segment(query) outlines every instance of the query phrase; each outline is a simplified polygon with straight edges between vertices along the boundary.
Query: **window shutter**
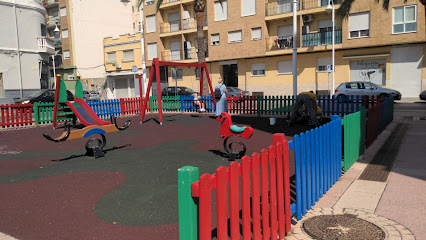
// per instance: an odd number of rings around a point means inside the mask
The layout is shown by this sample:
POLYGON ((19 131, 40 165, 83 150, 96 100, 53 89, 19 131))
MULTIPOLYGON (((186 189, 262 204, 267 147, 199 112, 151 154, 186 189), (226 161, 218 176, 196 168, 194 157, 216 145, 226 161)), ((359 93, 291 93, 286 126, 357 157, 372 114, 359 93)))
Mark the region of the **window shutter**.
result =
POLYGON ((155 15, 150 15, 152 16, 147 16, 146 19, 146 25, 147 33, 154 32, 156 31, 156 26, 155 15))
POLYGON ((62 30, 62 38, 68 38, 68 30, 66 29, 64 30, 62 30))
POLYGON ((133 50, 129 50, 127 51, 123 51, 123 61, 133 61, 134 59, 134 52, 133 50))
MULTIPOLYGON (((70 51, 65 51, 63 52, 64 56, 63 55, 64 59, 70 59, 70 51)), ((114 54, 114 59, 115 57, 115 52, 114 54)))
POLYGON ((157 43, 151 43, 147 44, 148 46, 148 60, 152 60, 153 58, 157 58, 157 43))
POLYGON ((265 63, 254 63, 256 64, 252 64, 252 75, 254 76, 265 75, 265 63))
POLYGON ((241 0, 242 8, 242 16, 246 16, 255 15, 256 13, 256 0, 241 0))
POLYGON ((240 29, 239 31, 235 31, 231 32, 228 33, 228 39, 230 43, 235 42, 241 42, 242 40, 242 32, 240 29))
POLYGON ((116 62, 116 53, 114 52, 110 53, 107 53, 107 62, 109 63, 116 62))
POLYGON ((322 20, 318 22, 318 28, 326 28, 330 27, 331 29, 332 25, 332 20, 322 20))
POLYGON ((262 34, 260 26, 259 28, 252 28, 252 40, 258 40, 262 39, 262 34))
POLYGON ((219 34, 212 34, 211 37, 212 45, 219 45, 220 37, 219 39, 219 34))
POLYGON ((220 2, 218 1, 214 3, 215 5, 215 21, 227 20, 227 1, 224 1, 220 2))
POLYGON ((279 61, 278 64, 278 74, 292 74, 292 70, 293 66, 292 65, 292 61, 279 61))
POLYGON ((282 37, 293 36, 293 27, 292 25, 289 25, 285 26, 279 26, 278 29, 278 37, 282 37))
POLYGON ((66 7, 62 7, 61 9, 60 7, 60 13, 61 17, 67 16, 67 12, 66 7))
POLYGON ((365 13, 360 13, 350 14, 349 19, 349 31, 356 31, 365 30, 369 29, 369 24, 370 26, 369 19, 369 12, 363 12, 365 13))

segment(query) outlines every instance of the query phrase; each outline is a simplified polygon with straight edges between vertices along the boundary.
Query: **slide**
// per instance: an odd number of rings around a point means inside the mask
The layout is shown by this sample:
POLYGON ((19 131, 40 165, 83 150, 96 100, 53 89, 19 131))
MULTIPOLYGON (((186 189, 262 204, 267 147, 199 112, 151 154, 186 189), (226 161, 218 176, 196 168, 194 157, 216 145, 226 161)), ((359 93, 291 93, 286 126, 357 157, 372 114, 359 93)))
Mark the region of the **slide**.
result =
POLYGON ((112 123, 104 121, 99 118, 91 108, 85 101, 79 98, 75 98, 74 104, 68 101, 67 100, 66 104, 72 111, 77 117, 83 125, 87 126, 98 125, 109 125, 112 123))

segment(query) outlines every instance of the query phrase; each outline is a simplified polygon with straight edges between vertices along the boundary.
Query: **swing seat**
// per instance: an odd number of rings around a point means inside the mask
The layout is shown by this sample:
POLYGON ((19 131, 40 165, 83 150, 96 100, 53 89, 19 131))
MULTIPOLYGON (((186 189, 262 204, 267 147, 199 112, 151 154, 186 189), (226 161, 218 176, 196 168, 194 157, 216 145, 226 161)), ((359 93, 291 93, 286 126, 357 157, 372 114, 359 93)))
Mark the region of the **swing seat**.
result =
POLYGON ((235 133, 240 133, 244 131, 246 127, 247 126, 240 127, 236 125, 232 125, 230 128, 231 131, 235 133))

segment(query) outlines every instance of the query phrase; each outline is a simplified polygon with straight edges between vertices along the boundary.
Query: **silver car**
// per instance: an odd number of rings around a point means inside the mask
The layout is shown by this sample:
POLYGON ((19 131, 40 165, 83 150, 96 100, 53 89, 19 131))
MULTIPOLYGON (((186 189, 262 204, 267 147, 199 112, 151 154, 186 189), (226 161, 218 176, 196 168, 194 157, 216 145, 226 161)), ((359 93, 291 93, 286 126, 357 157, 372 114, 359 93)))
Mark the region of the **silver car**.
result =
POLYGON ((88 91, 84 90, 83 93, 84 99, 87 100, 99 100, 101 99, 99 93, 96 91, 88 91))
POLYGON ((226 87, 228 92, 227 93, 226 95, 229 96, 236 96, 240 97, 244 96, 248 96, 250 95, 248 91, 245 91, 239 88, 235 87, 226 87))
POLYGON ((395 100, 400 100, 402 96, 400 92, 396 90, 385 88, 383 88, 373 83, 369 82, 357 81, 359 82, 348 82, 340 84, 336 89, 335 92, 334 96, 340 98, 345 98, 348 96, 358 95, 363 96, 363 95, 372 96, 379 96, 379 97, 392 95, 393 96, 395 100))

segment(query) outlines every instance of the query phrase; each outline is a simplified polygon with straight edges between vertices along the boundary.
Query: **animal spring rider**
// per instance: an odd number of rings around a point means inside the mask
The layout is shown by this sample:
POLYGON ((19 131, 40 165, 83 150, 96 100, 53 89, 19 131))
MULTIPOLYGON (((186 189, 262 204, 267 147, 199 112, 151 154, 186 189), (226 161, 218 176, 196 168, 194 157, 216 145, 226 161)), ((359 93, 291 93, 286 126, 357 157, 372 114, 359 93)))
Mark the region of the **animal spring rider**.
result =
POLYGON ((221 138, 224 138, 223 146, 225 151, 228 155, 229 161, 233 161, 240 158, 245 155, 246 150, 246 146, 241 142, 235 142, 227 143, 229 137, 234 136, 238 136, 243 138, 248 139, 253 135, 253 128, 245 126, 241 127, 236 125, 232 125, 232 120, 229 114, 224 112, 215 119, 221 122, 220 134, 221 138), (232 144, 237 143, 242 147, 242 151, 237 151, 232 148, 232 144))
POLYGON ((75 95, 74 103, 67 100, 67 93, 64 81, 59 74, 56 78, 56 85, 54 106, 53 119, 53 126, 56 127, 57 118, 64 117, 72 117, 72 124, 69 120, 65 122, 65 129, 61 136, 57 138, 52 138, 47 134, 43 134, 44 137, 49 140, 55 142, 59 142, 82 138, 87 138, 95 134, 99 134, 103 139, 92 138, 85 144, 86 151, 86 155, 95 157, 96 158, 104 156, 103 148, 106 146, 106 139, 103 134, 124 130, 130 125, 131 121, 129 120, 121 127, 117 126, 116 117, 111 115, 110 122, 102 121, 83 99, 83 88, 80 80, 80 76, 77 76, 75 95), (85 127, 84 128, 71 131, 71 127, 75 125, 76 118, 78 118, 85 127), (73 114, 62 115, 57 113, 60 111, 63 112, 70 112, 73 114), (94 142, 98 142, 92 146, 94 142))

